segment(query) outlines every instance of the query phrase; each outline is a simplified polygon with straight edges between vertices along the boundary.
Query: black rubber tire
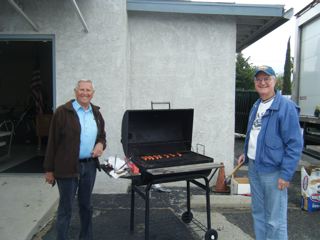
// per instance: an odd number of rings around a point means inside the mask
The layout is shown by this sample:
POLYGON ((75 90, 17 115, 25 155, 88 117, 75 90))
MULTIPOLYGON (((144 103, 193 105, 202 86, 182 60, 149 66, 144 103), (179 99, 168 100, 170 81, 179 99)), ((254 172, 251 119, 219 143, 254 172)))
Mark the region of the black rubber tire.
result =
POLYGON ((185 223, 190 223, 192 221, 193 217, 193 216, 192 212, 189 212, 187 211, 183 213, 181 217, 182 221, 185 223))
POLYGON ((217 231, 213 229, 209 229, 209 231, 208 229, 205 235, 205 240, 217 240, 218 238, 218 233, 217 231))

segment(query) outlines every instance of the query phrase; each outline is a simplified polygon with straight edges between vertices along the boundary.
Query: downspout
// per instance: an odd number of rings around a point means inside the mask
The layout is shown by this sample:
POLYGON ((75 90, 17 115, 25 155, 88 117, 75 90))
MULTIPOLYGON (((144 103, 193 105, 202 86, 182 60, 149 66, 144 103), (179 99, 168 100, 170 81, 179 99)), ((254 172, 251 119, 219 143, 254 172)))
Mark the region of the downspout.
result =
POLYGON ((14 0, 8 0, 9 3, 14 7, 16 11, 22 15, 32 27, 37 33, 39 31, 38 27, 25 13, 18 5, 14 0))

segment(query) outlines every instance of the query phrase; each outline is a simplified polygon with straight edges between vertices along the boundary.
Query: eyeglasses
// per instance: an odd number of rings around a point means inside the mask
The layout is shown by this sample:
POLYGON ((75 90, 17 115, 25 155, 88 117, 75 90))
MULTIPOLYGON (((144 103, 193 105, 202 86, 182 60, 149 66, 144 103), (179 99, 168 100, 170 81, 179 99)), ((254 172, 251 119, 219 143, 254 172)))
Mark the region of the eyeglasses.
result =
POLYGON ((257 78, 255 76, 254 81, 258 83, 262 83, 264 80, 265 83, 269 83, 270 82, 272 78, 271 77, 267 77, 257 78))

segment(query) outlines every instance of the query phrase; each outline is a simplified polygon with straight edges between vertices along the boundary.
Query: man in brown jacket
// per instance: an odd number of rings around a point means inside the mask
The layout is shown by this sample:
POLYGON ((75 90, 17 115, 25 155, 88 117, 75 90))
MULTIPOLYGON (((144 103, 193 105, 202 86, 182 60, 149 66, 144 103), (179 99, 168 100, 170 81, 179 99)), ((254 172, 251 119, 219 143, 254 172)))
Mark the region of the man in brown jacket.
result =
POLYGON ((57 239, 62 240, 68 239, 68 233, 71 217, 73 201, 77 193, 79 207, 80 221, 81 225, 79 239, 92 240, 93 236, 92 231, 92 214, 91 197, 96 175, 96 168, 100 168, 98 157, 102 155, 103 151, 106 147, 106 134, 104 128, 104 120, 100 112, 98 107, 92 104, 91 100, 94 94, 93 83, 89 80, 80 80, 74 90, 76 98, 57 108, 53 116, 51 123, 47 148, 44 164, 46 182, 53 185, 57 182, 60 197, 56 223, 57 233, 57 239))

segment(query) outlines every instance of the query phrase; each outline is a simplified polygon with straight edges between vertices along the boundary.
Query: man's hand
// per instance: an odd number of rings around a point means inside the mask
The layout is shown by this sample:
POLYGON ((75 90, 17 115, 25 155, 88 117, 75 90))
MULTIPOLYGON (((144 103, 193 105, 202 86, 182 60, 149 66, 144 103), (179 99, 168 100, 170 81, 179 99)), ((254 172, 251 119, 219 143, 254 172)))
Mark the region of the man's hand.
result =
POLYGON ((45 181, 53 186, 54 186, 55 182, 55 178, 53 172, 46 172, 45 175, 45 181))
POLYGON ((100 157, 102 155, 103 151, 103 144, 98 142, 95 146, 92 152, 92 154, 91 152, 93 158, 100 157))
POLYGON ((278 180, 278 189, 281 190, 282 190, 289 187, 290 183, 280 178, 278 180))
POLYGON ((242 164, 241 165, 244 163, 245 159, 245 158, 244 154, 241 154, 238 159, 237 161, 238 165, 242 164))

